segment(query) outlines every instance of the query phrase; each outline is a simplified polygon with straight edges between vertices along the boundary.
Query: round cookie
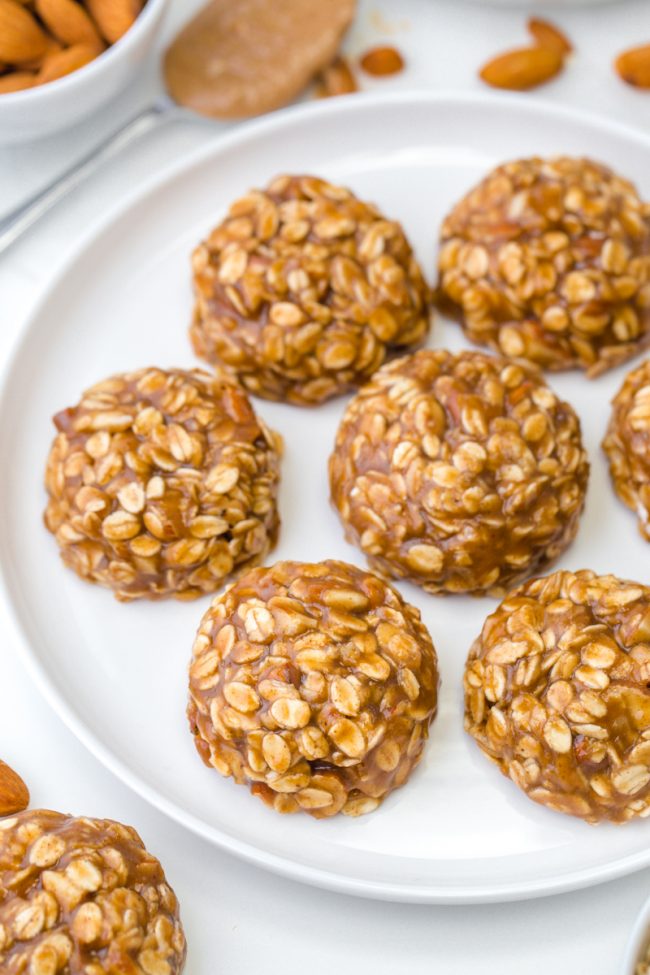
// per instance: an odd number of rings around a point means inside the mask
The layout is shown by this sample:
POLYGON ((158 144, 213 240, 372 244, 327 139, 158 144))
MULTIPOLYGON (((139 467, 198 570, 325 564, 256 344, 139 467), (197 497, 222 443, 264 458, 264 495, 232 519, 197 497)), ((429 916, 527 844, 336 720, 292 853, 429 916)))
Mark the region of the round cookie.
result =
POLYGON ((650 361, 646 361, 627 375, 613 402, 612 412, 607 432, 602 445, 608 459, 613 485, 620 499, 637 514, 640 532, 650 542, 650 361))
POLYGON ((279 523, 276 505, 281 441, 255 414, 245 392, 228 378, 209 376, 206 372, 151 368, 106 379, 85 392, 79 404, 58 414, 53 420, 59 432, 52 445, 46 467, 47 506, 44 523, 57 539, 63 562, 84 579, 110 587, 118 599, 177 597, 187 600, 218 589, 232 572, 260 561, 275 544, 279 523))
POLYGON ((314 405, 358 386, 380 366, 385 358, 421 342, 429 328, 429 291, 400 224, 385 218, 376 207, 357 199, 350 191, 309 176, 279 176, 264 190, 253 191, 232 205, 226 218, 193 253, 193 272, 196 302, 190 335, 196 353, 209 362, 227 368, 255 395, 300 405, 314 405))
POLYGON ((113 975, 119 971, 136 975, 180 975, 184 966, 186 947, 176 896, 167 883, 159 861, 147 852, 136 830, 112 821, 73 817, 46 810, 26 811, 0 821, 0 889, 3 893, 0 905, 0 970, 7 975, 113 975))
POLYGON ((197 749, 204 762, 226 776, 230 776, 279 812, 304 811, 319 819, 341 812, 355 816, 375 810, 386 795, 404 783, 419 760, 437 707, 438 674, 436 653, 417 609, 404 602, 394 589, 375 576, 342 562, 328 561, 315 564, 284 562, 250 571, 216 598, 203 618, 195 641, 190 669, 189 721, 197 749))
POLYGON ((443 223, 440 242, 438 299, 441 308, 460 321, 469 339, 512 357, 520 357, 551 370, 582 368, 592 378, 636 354, 650 342, 650 212, 633 185, 606 167, 586 159, 562 157, 545 160, 537 157, 506 163, 491 172, 455 206, 443 223))
POLYGON ((465 727, 487 756, 532 799, 550 808, 596 822, 603 820, 622 822, 650 814, 650 587, 585 570, 576 572, 561 571, 530 581, 511 593, 487 619, 470 652, 464 678, 466 700, 465 727))
POLYGON ((501 593, 553 560, 569 545, 576 533, 586 491, 588 467, 577 416, 568 404, 558 399, 535 368, 475 352, 454 353, 426 349, 384 366, 350 403, 340 424, 329 464, 331 495, 343 523, 346 539, 362 548, 372 568, 394 577, 407 579, 432 592, 501 593))

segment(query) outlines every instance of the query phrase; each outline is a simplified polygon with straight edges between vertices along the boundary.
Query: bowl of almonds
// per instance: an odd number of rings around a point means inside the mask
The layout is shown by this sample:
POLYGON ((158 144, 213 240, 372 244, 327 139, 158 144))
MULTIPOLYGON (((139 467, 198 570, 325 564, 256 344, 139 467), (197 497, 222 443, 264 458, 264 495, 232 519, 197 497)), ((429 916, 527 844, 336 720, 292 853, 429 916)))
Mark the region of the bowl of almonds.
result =
POLYGON ((144 59, 160 25, 167 0, 0 0, 0 145, 39 137, 72 125, 107 101, 129 82, 144 59))
POLYGON ((650 898, 643 905, 637 917, 627 943, 620 970, 621 975, 650 975, 650 898))

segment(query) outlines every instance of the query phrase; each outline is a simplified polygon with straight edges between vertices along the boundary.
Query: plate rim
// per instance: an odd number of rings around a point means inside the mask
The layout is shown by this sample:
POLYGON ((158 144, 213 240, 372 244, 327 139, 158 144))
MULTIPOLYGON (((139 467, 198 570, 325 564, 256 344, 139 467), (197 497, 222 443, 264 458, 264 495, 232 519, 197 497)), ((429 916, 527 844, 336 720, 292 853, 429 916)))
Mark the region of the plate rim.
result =
MULTIPOLYGON (((425 904, 456 904, 497 903, 555 894, 580 889, 622 877, 650 865, 650 847, 608 863, 573 870, 559 877, 485 885, 460 885, 454 889, 429 883, 403 884, 357 878, 303 864, 222 832, 193 815, 146 783, 91 730, 49 676, 26 631, 11 598, 6 559, 0 551, 0 609, 9 628, 8 644, 17 649, 27 672, 43 697, 72 733, 102 765, 145 801, 191 832, 228 853, 284 877, 331 891, 386 901, 425 904)), ((643 144, 650 153, 650 136, 641 129, 600 115, 536 98, 521 100, 521 96, 503 93, 409 90, 386 93, 360 93, 347 98, 296 105, 244 123, 227 133, 217 133, 213 139, 162 168, 125 195, 123 199, 91 223, 55 267, 33 303, 0 373, 0 411, 7 411, 9 379, 25 343, 53 293, 70 274, 88 246, 110 230, 132 208, 193 167, 287 126, 296 126, 305 118, 351 115, 382 107, 430 104, 475 108, 482 105, 525 114, 564 119, 643 144)))

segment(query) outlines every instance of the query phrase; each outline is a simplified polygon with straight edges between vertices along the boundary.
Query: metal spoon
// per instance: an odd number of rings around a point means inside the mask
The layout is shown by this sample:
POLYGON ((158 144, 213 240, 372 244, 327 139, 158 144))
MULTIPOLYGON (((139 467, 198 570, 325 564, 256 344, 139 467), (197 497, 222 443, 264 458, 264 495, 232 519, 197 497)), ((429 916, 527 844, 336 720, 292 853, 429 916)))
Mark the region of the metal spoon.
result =
POLYGON ((29 200, 0 220, 0 253, 6 250, 36 222, 89 176, 133 141, 164 122, 185 117, 231 119, 260 114, 288 104, 305 88, 311 78, 332 60, 355 13, 356 0, 331 0, 315 5, 312 0, 212 0, 179 33, 165 54, 163 72, 168 92, 138 113, 105 140, 29 200))

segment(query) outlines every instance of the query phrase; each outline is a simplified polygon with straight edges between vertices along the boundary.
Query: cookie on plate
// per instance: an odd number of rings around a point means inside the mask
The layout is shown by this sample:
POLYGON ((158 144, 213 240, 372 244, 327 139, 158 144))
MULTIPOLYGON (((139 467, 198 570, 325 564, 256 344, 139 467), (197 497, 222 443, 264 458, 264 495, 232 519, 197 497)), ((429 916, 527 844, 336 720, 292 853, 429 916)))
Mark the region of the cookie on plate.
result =
POLYGON ((465 671, 465 727, 486 755, 531 799, 550 808, 594 822, 609 820, 619 823, 650 813, 650 587, 585 570, 576 572, 561 571, 530 581, 511 593, 487 619, 470 652, 465 671))
POLYGON ((190 673, 189 723, 202 760, 225 776, 231 776, 280 813, 304 811, 319 819, 342 812, 354 816, 373 811, 391 791, 404 784, 419 760, 437 707, 438 673, 436 652, 418 611, 378 577, 342 562, 328 561, 320 563, 280 562, 269 568, 253 569, 215 599, 203 618, 194 645, 190 673))
POLYGON ((364 551, 373 570, 413 582, 432 592, 501 593, 555 559, 574 539, 585 498, 588 464, 577 417, 570 405, 558 398, 535 368, 476 352, 451 353, 443 350, 423 350, 384 366, 349 404, 339 427, 329 466, 331 495, 344 526, 346 538, 364 551))
POLYGON ((454 207, 443 223, 440 242, 438 299, 441 308, 459 320, 468 338, 508 356, 522 358, 552 370, 581 368, 592 378, 636 354, 650 343, 650 211, 632 184, 601 164, 582 158, 560 157, 551 159, 533 158, 505 163, 491 172, 454 207))
POLYGON ((63 562, 84 579, 109 587, 118 599, 175 597, 187 600, 217 590, 232 573, 261 561, 275 543, 279 525, 277 506, 281 441, 256 415, 245 392, 228 378, 211 376, 202 371, 152 368, 112 377, 89 388, 76 406, 58 413, 54 419, 58 433, 52 445, 46 468, 47 505, 44 522, 57 540, 63 562))
POLYGON ((608 458, 613 485, 620 499, 637 514, 639 528, 644 537, 650 541, 650 361, 646 361, 628 374, 613 401, 610 421, 602 446, 608 458))
POLYGON ((195 250, 192 260, 196 303, 190 336, 197 355, 235 374, 250 392, 265 398, 310 406, 357 387, 389 357, 421 342, 429 328, 429 290, 402 229, 396 221, 387 219, 374 205, 361 201, 352 192, 312 176, 278 176, 266 189, 253 191, 232 204, 226 217, 195 250))

